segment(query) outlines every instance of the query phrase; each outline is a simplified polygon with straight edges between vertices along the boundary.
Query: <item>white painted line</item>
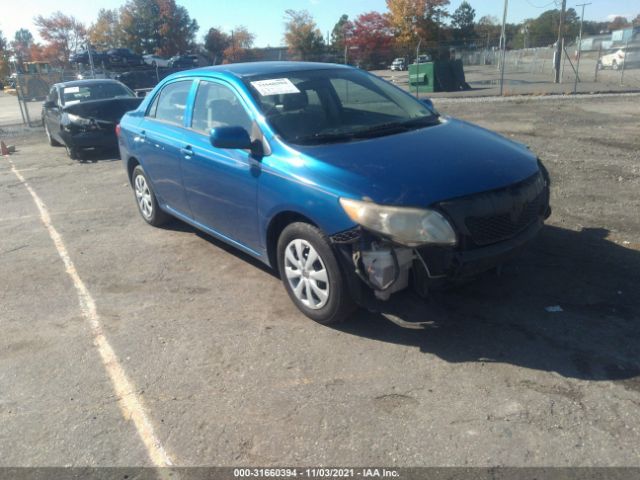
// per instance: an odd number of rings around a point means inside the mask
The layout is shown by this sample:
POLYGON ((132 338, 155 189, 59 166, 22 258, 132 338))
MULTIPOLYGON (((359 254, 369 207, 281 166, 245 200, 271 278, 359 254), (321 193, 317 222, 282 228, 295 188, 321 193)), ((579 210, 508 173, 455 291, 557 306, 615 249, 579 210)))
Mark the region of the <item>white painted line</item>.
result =
POLYGON ((67 274, 71 277, 78 296, 81 312, 90 325, 94 343, 97 348, 104 366, 109 376, 124 418, 132 421, 146 449, 152 463, 157 467, 165 467, 173 465, 170 457, 156 435, 152 424, 143 405, 142 400, 137 394, 134 386, 127 376, 116 355, 104 333, 94 300, 78 273, 69 255, 61 236, 52 224, 47 207, 16 168, 14 163, 9 159, 12 171, 29 192, 40 213, 40 218, 48 232, 66 269, 67 274))

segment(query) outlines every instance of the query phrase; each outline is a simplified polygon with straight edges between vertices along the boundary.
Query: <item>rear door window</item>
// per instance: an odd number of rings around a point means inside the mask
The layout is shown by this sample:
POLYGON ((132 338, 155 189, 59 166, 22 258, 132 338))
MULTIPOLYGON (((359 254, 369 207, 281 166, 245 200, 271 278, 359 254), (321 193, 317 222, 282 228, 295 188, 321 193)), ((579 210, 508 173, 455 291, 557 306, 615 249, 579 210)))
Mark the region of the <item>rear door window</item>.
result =
POLYGON ((147 116, 172 124, 183 126, 188 96, 192 85, 192 80, 185 80, 171 83, 165 86, 161 91, 154 99, 147 113, 147 116))

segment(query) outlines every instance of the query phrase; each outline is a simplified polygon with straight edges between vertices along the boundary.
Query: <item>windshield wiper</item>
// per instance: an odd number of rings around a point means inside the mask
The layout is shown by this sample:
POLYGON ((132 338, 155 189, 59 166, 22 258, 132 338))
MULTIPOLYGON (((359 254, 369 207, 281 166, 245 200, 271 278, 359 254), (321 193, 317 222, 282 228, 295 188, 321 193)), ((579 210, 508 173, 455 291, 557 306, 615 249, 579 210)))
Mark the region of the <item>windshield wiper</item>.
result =
POLYGON ((369 128, 353 132, 357 138, 369 138, 380 135, 385 135, 412 130, 420 127, 434 125, 438 123, 437 116, 431 115, 432 116, 421 117, 399 122, 392 122, 375 125, 369 128))

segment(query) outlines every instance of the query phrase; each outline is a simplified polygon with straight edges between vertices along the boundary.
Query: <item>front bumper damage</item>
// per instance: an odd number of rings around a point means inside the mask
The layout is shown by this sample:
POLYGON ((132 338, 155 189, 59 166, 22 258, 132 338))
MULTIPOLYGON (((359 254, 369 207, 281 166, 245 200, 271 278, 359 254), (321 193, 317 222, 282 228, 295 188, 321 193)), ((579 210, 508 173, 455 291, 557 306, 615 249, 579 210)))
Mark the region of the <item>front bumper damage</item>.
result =
POLYGON ((389 299, 392 294, 410 287, 422 297, 428 296, 429 291, 460 282, 490 270, 500 268, 502 264, 520 252, 538 233, 551 212, 549 205, 549 180, 544 171, 524 181, 506 188, 441 203, 435 206, 451 223, 458 235, 458 243, 455 247, 427 246, 412 248, 396 244, 360 227, 334 235, 330 238, 338 252, 354 296, 359 303, 367 304, 374 293, 374 301, 389 299))

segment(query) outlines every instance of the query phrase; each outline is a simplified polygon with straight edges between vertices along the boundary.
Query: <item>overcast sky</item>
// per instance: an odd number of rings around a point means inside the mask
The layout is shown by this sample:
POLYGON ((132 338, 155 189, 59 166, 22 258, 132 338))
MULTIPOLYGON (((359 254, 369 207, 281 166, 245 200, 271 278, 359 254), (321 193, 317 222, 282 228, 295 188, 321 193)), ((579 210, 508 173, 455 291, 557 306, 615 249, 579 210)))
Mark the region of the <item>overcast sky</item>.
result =
MULTIPOLYGON (((244 25, 256 35, 256 47, 282 45, 283 25, 283 12, 287 9, 306 9, 313 15, 324 34, 331 30, 341 14, 346 13, 352 18, 363 12, 374 10, 383 11, 387 8, 384 0, 241 0, 237 2, 218 0, 177 0, 178 4, 185 6, 201 27, 197 39, 201 39, 209 27, 216 26, 228 30, 237 25, 244 25)), ((16 30, 20 28, 27 28, 38 38, 32 19, 37 14, 48 15, 57 10, 73 15, 88 25, 94 21, 98 10, 102 8, 117 8, 123 4, 125 0, 95 0, 91 1, 65 0, 19 0, 12 8, 5 7, 0 18, 0 28, 8 39, 12 39, 16 30)), ((585 19, 603 21, 618 15, 634 18, 640 11, 640 0, 591 0, 592 4, 586 8, 585 19)), ((515 23, 527 18, 536 17, 544 11, 555 7, 559 1, 539 0, 510 0, 509 5, 508 21, 515 23)), ((477 18, 487 14, 502 18, 503 0, 468 0, 476 10, 477 18)), ((451 0, 450 11, 454 10, 463 0, 451 0)), ((568 8, 586 0, 568 1, 568 8)))

